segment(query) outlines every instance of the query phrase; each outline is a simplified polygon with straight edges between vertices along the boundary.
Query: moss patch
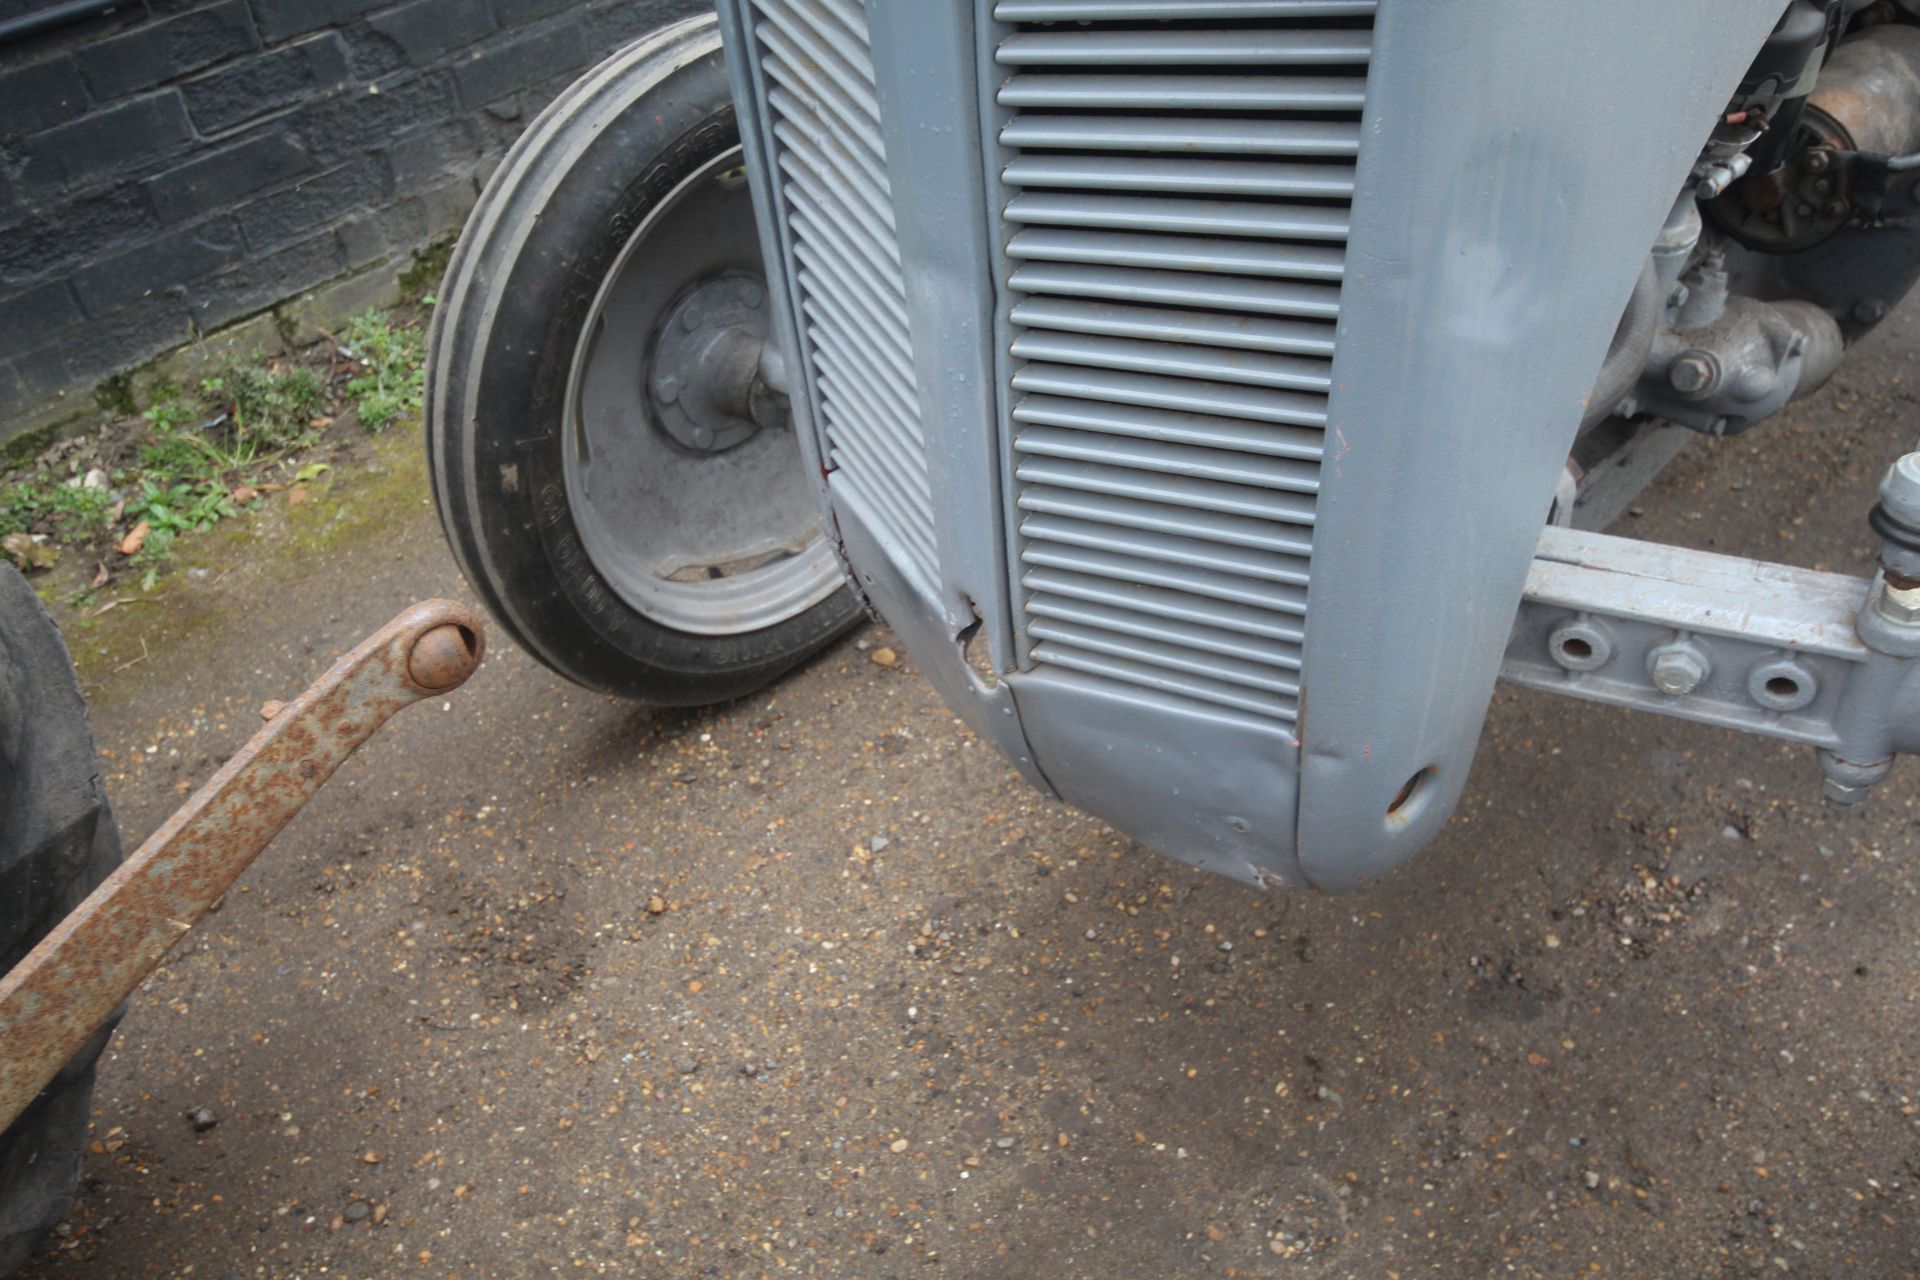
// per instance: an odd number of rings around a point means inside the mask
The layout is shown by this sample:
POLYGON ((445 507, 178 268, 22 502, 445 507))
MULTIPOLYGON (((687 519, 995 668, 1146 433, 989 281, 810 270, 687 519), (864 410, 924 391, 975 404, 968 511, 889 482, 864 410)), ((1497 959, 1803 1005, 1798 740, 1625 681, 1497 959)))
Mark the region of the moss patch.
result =
POLYGON ((437 290, 449 264, 458 236, 449 235, 414 253, 412 265, 399 276, 400 297, 407 303, 422 303, 437 290))

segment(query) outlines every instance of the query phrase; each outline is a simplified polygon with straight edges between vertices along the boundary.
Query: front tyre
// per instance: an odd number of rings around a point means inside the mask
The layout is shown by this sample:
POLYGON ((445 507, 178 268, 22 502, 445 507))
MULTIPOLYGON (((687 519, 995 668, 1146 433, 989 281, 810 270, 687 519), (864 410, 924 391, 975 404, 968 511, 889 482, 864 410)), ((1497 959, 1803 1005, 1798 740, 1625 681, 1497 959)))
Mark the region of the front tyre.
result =
POLYGON ((561 675, 592 689, 662 705, 705 705, 753 692, 852 627, 860 613, 819 522, 786 404, 757 374, 771 309, 716 24, 709 16, 672 25, 644 38, 591 71, 548 107, 507 156, 474 210, 449 266, 433 328, 425 425, 435 498, 455 559, 497 620, 532 654, 561 675))

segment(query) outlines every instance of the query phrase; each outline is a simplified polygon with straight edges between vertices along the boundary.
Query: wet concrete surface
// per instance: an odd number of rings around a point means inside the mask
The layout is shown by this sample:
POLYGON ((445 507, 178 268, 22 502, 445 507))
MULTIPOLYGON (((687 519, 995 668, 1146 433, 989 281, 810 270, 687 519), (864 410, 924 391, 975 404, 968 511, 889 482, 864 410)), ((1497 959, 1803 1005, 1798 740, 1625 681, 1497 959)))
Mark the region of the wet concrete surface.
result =
MULTIPOLYGON (((1863 814, 1823 809, 1811 753, 1764 740, 1513 690, 1498 694, 1468 791, 1446 836, 1390 882, 1354 897, 1270 896, 1180 868, 1027 787, 946 712, 911 662, 873 662, 888 633, 874 627, 762 695, 708 713, 658 713, 572 689, 495 635, 487 667, 459 694, 407 711, 350 763, 135 1000, 104 1063, 80 1205, 30 1277, 544 1275, 913 1277, 1903 1276, 1920 1274, 1920 963, 1914 846, 1920 770, 1903 764, 1863 814)), ((261 701, 286 697, 353 641, 419 596, 464 593, 427 508, 407 503, 381 536, 174 601, 215 621, 153 636, 102 681, 97 724, 124 827, 137 839, 252 732, 261 701)), ((1814 400, 1745 438, 1699 445, 1670 469, 1624 532, 1864 574, 1875 546, 1863 519, 1881 469, 1917 435, 1915 313, 1909 307, 1814 400)))

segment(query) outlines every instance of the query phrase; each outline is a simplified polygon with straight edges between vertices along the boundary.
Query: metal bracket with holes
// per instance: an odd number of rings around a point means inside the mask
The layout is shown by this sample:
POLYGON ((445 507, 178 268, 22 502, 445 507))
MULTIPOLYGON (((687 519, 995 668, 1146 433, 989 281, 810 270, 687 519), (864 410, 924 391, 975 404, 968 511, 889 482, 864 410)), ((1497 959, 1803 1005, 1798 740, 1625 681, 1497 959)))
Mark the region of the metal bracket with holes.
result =
POLYGON ((1881 564, 1871 580, 1557 527, 1543 529, 1501 672, 1515 684, 1799 742, 1818 748, 1828 800, 1856 804, 1889 771, 1893 755, 1920 750, 1920 454, 1909 454, 1887 472, 1873 524, 1883 537, 1881 564))

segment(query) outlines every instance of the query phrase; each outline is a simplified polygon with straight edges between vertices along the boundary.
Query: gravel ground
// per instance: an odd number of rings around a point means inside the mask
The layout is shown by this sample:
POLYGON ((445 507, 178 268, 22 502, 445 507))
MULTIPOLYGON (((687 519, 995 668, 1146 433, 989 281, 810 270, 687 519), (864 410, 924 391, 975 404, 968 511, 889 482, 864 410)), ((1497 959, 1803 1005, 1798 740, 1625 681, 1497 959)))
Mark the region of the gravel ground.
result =
MULTIPOLYGON (((1906 1276, 1920 1274, 1920 1111, 1914 766, 1902 766, 1863 814, 1822 809, 1811 752, 1517 690, 1498 695, 1470 789, 1445 837, 1390 882, 1355 897, 1269 896, 1182 869, 1026 786, 944 710, 911 661, 875 662, 890 636, 874 627, 761 696, 704 714, 650 712, 572 689, 496 638, 486 667, 465 691, 405 713, 347 767, 135 999, 105 1062, 79 1207, 31 1276, 658 1276, 1013 1277, 1906 1276)), ((465 591, 413 490, 372 539, 178 587, 163 617, 83 635, 112 789, 131 838, 147 831, 254 728, 260 702, 285 696, 407 601, 465 591)), ((1881 468, 1915 437, 1916 314, 1910 307, 1811 403, 1748 437, 1695 448, 1647 496, 1630 532, 1853 573, 1872 562, 1864 515, 1881 468)))

